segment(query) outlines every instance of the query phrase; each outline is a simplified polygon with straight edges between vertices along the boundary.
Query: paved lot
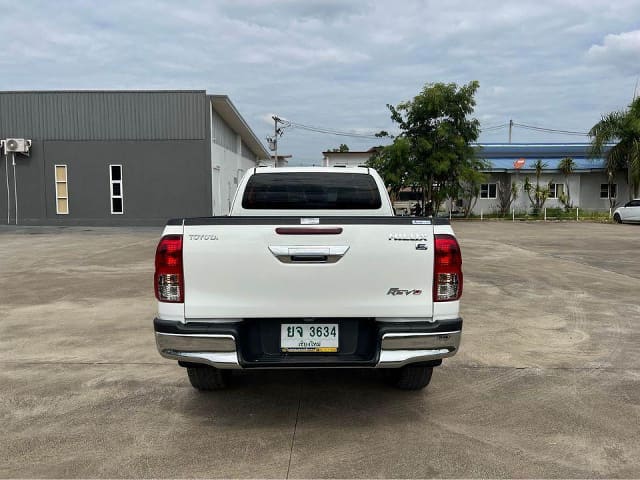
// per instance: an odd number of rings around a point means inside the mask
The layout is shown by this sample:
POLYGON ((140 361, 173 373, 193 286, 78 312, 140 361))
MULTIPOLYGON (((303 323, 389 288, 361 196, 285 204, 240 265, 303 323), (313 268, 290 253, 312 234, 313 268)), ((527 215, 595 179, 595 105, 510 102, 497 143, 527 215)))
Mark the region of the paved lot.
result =
POLYGON ((432 384, 424 392, 402 392, 387 388, 372 372, 282 372, 238 377, 232 390, 203 395, 190 388, 184 370, 156 355, 151 323, 155 311, 151 290, 152 257, 159 229, 0 229, 0 477, 411 477, 640 477, 640 226, 558 223, 484 223, 456 223, 465 261, 464 335, 461 353, 436 370, 432 384))

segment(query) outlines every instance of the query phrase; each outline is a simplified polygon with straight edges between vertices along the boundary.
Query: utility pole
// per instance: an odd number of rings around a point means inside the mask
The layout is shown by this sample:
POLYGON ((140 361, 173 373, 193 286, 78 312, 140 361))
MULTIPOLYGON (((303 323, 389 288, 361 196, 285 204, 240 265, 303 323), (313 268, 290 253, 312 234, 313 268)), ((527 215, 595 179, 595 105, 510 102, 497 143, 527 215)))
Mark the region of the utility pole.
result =
POLYGON ((274 152, 274 156, 275 160, 274 163, 274 167, 277 167, 278 155, 278 137, 282 135, 287 122, 284 121, 277 116, 273 114, 272 118, 274 121, 274 133, 273 137, 266 137, 269 144, 269 149, 274 152), (282 128, 277 127, 279 123, 283 124, 282 128))
POLYGON ((514 120, 510 119, 509 124, 509 138, 508 143, 511 144, 512 140, 512 135, 513 121, 514 120))
POLYGON ((280 119, 275 115, 272 117, 274 121, 274 144, 275 156, 274 167, 277 167, 278 157, 278 123, 280 119))

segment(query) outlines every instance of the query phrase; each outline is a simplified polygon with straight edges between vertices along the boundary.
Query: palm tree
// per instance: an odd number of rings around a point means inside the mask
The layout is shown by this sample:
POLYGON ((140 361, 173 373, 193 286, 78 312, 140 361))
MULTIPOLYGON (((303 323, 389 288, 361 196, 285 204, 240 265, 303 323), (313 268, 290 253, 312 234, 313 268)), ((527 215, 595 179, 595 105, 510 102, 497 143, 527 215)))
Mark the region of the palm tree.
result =
POLYGON ((602 156, 606 145, 611 142, 616 143, 606 154, 606 168, 610 180, 616 170, 627 169, 628 181, 630 187, 630 197, 634 198, 638 196, 638 189, 640 185, 640 97, 636 97, 632 102, 627 110, 612 112, 603 116, 601 120, 591 128, 589 135, 592 139, 591 146, 591 156, 602 156))
POLYGON ((548 165, 539 158, 534 164, 534 168, 536 177, 536 181, 535 185, 530 182, 529 177, 526 177, 524 182, 523 189, 526 192, 531 204, 533 208, 533 214, 537 215, 541 212, 544 205, 550 194, 550 185, 552 181, 549 182, 546 188, 540 185, 540 178, 544 170, 548 165))
POLYGON ((569 175, 573 173, 576 166, 575 161, 570 157, 565 157, 560 161, 558 165, 558 169, 562 172, 565 177, 566 191, 566 195, 565 200, 561 199, 566 208, 572 208, 570 194, 569 183, 568 179, 569 175))

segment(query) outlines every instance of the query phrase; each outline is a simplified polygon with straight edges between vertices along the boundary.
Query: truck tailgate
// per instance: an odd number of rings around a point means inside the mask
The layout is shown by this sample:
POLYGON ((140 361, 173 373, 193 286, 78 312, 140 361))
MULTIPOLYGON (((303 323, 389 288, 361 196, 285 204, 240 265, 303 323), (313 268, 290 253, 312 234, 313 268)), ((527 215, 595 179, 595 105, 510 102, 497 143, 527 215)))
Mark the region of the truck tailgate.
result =
POLYGON ((185 282, 185 319, 192 320, 243 318, 378 317, 403 318, 430 317, 432 313, 433 250, 433 226, 424 221, 417 224, 409 218, 394 217, 369 220, 357 217, 322 219, 322 224, 304 225, 315 222, 298 218, 214 217, 200 223, 185 224, 183 255, 185 282))

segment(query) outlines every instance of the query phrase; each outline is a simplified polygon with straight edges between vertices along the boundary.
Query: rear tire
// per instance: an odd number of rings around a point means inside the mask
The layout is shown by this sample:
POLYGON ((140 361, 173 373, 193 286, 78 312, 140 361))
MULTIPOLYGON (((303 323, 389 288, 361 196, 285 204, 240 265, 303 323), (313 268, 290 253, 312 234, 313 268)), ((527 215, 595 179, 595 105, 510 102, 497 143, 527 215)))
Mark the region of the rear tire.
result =
POLYGON ((407 365, 393 372, 393 385, 397 388, 404 390, 419 390, 425 388, 430 383, 433 371, 433 367, 416 365, 407 365))
POLYGON ((199 367, 187 367, 187 371, 190 383, 196 389, 202 391, 212 391, 225 389, 228 385, 229 381, 230 372, 224 370, 220 370, 209 366, 203 366, 199 367))
POLYGON ((617 213, 615 214, 614 214, 613 218, 616 223, 621 224, 622 222, 620 215, 617 213))

